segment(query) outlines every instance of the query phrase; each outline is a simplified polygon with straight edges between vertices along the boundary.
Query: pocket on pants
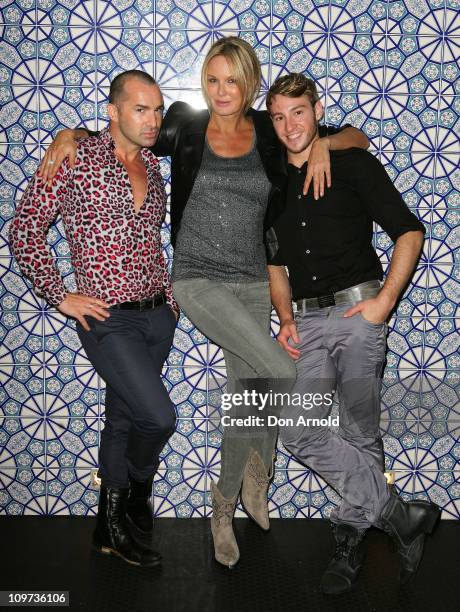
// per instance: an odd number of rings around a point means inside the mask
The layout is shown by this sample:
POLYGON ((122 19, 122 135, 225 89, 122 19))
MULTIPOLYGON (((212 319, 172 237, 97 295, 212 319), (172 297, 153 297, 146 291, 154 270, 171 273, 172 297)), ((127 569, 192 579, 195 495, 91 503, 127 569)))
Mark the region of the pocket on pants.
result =
POLYGON ((86 315, 85 318, 90 328, 90 331, 85 330, 77 320, 77 332, 80 334, 88 334, 92 336, 98 343, 102 340, 105 335, 110 332, 110 329, 108 321, 100 321, 91 316, 86 315))
POLYGON ((163 339, 170 338, 171 342, 174 335, 177 323, 176 317, 172 308, 168 304, 164 304, 154 309, 148 311, 151 325, 158 330, 156 332, 156 337, 160 338, 160 331, 165 334, 163 339))
POLYGON ((385 327, 386 323, 385 321, 381 323, 376 323, 369 321, 363 316, 361 312, 357 313, 357 314, 363 322, 365 324, 373 328, 379 329, 383 327, 385 327))

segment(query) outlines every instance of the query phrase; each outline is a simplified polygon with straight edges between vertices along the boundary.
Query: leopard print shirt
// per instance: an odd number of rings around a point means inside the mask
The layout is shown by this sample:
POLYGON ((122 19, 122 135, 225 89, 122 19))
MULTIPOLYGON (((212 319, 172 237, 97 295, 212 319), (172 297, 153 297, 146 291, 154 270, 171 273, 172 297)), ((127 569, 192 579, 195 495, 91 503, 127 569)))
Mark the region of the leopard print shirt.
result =
POLYGON ((10 245, 23 273, 31 279, 35 290, 55 307, 62 302, 67 291, 46 238, 48 228, 57 215, 61 215, 70 248, 78 292, 105 300, 109 305, 129 301, 143 300, 164 291, 169 305, 178 312, 178 306, 174 300, 168 271, 162 252, 160 232, 166 209, 166 196, 157 158, 147 149, 142 149, 141 154, 147 171, 148 185, 146 197, 140 209, 136 214, 128 173, 115 156, 115 144, 108 129, 104 129, 100 134, 79 141, 75 166, 72 170, 66 160, 61 166, 51 186, 45 185, 37 173, 30 182, 19 204, 9 232, 10 245))

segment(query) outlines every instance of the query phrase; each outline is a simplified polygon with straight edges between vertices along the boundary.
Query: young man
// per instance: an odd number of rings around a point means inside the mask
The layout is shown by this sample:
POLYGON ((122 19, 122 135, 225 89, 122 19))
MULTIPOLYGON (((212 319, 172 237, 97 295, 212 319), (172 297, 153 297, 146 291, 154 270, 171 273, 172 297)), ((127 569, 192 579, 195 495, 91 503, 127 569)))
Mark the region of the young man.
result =
POLYGON ((425 534, 431 531, 439 515, 438 506, 422 501, 404 503, 398 496, 390 494, 383 471, 384 467, 383 445, 379 432, 380 402, 379 394, 386 347, 386 321, 414 268, 423 243, 424 227, 407 208, 379 161, 363 149, 331 151, 332 184, 318 203, 310 192, 304 197, 302 188, 311 149, 318 136, 318 123, 324 113, 313 82, 299 73, 278 78, 269 90, 267 104, 278 137, 287 149, 288 194, 286 208, 275 227, 279 248, 269 267, 272 299, 281 323, 278 341, 297 362, 297 381, 292 391, 290 405, 284 408, 282 418, 292 419, 279 432, 285 447, 298 459, 319 473, 342 497, 342 503, 331 517, 337 546, 336 551, 322 579, 324 593, 340 593, 349 589, 357 576, 364 558, 363 537, 366 529, 372 525, 382 528, 396 538, 402 562, 400 579, 404 582, 414 574, 421 559, 425 534), (372 246, 373 220, 383 227, 395 243, 390 269, 384 283, 381 264, 372 246), (323 419, 329 415, 335 389, 339 396, 340 435, 307 419, 323 419), (294 397, 317 393, 317 398, 309 412, 294 397), (291 292, 297 307, 297 318, 293 317, 291 292))
POLYGON ((118 75, 111 83, 108 110, 111 124, 98 135, 79 141, 75 167, 71 169, 66 159, 50 185, 35 174, 19 205, 10 230, 11 248, 22 270, 32 281, 35 289, 64 314, 77 320, 77 331, 88 357, 107 385, 105 426, 101 438, 99 472, 102 478, 97 524, 93 540, 96 550, 117 555, 129 563, 139 565, 159 565, 160 555, 131 536, 127 520, 142 532, 150 532, 153 526, 151 506, 148 501, 161 450, 174 430, 175 414, 173 405, 161 380, 161 368, 170 348, 178 314, 161 248, 160 231, 165 212, 166 196, 156 157, 147 149, 155 143, 162 122, 163 102, 161 91, 151 76, 139 71, 130 71, 118 75), (46 230, 59 212, 62 216, 74 266, 78 293, 67 291, 46 241, 46 230))

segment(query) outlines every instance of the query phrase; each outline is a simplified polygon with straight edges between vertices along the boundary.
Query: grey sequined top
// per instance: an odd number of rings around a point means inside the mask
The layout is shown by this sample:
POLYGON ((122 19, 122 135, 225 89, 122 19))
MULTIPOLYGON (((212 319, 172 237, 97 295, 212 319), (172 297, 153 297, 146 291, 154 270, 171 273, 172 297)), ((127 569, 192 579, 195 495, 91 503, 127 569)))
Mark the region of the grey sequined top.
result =
POLYGON ((172 272, 172 281, 201 277, 228 282, 250 282, 268 279, 263 238, 263 226, 270 186, 255 144, 249 153, 235 158, 222 157, 214 153, 206 140, 201 166, 183 215, 175 249, 172 272))

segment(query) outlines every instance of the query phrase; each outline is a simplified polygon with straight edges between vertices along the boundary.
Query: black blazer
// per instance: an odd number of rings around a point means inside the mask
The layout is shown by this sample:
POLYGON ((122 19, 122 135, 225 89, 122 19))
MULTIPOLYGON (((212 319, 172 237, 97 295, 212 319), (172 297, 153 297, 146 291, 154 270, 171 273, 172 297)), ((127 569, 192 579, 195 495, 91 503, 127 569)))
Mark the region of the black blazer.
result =
MULTIPOLYGON (((171 156, 171 177, 172 181, 171 202, 171 244, 175 246, 183 212, 191 193, 202 159, 206 132, 210 117, 209 110, 195 110, 184 102, 174 102, 165 115, 157 142, 151 150, 157 156, 171 156)), ((251 108, 247 114, 252 118, 256 134, 257 148, 268 179, 271 184, 264 224, 264 239, 267 257, 271 258, 276 254, 278 247, 275 234, 272 228, 274 222, 283 210, 285 203, 285 189, 287 178, 287 170, 285 153, 275 134, 269 114, 265 111, 258 111, 251 108)))

